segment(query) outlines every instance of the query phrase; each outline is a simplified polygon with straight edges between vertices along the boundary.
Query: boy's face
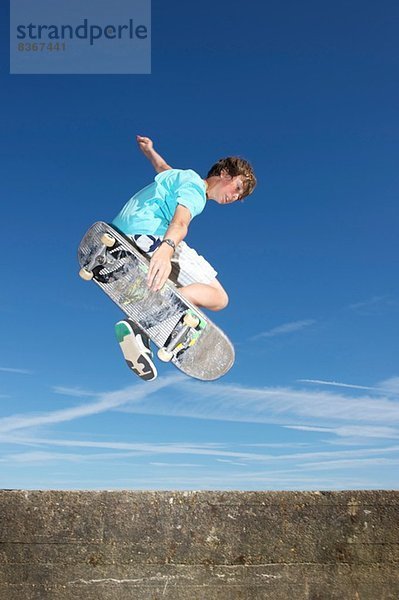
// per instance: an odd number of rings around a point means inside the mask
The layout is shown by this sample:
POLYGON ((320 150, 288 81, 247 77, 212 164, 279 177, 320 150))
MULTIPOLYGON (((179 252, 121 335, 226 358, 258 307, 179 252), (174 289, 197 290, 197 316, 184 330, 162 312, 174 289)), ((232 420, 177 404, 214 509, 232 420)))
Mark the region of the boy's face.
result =
POLYGON ((230 176, 226 171, 222 171, 220 175, 208 186, 208 197, 220 204, 229 204, 236 201, 241 198, 244 192, 244 187, 242 177, 238 175, 234 177, 230 176))

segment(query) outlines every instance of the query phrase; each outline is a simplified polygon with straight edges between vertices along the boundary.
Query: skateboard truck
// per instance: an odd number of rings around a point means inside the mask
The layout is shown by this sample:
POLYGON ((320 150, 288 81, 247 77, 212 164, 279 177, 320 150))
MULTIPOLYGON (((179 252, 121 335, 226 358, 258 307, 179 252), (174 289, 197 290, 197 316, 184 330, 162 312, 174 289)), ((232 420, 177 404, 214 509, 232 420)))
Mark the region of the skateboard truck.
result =
POLYGON ((182 328, 178 332, 176 336, 171 339, 167 346, 163 347, 158 350, 157 355, 159 359, 165 362, 171 361, 175 354, 175 351, 186 335, 190 329, 195 329, 200 323, 200 319, 195 314, 190 311, 185 314, 183 320, 183 324, 182 328))
POLYGON ((83 280, 90 281, 93 277, 94 273, 93 272, 94 268, 100 266, 104 266, 107 262, 107 248, 112 248, 115 244, 116 240, 113 236, 105 232, 101 237, 101 246, 86 266, 80 269, 79 275, 83 280))

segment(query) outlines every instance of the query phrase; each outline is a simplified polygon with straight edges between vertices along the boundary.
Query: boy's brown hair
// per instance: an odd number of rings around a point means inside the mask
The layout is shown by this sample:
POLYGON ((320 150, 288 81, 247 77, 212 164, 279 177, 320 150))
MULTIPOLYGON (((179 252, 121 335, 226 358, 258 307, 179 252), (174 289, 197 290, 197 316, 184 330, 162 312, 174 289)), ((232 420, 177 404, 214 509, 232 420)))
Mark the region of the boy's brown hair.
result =
POLYGON ((224 169, 231 177, 241 176, 243 180, 244 190, 241 199, 252 193, 257 183, 253 169, 249 162, 237 156, 221 158, 219 161, 212 166, 208 173, 207 178, 220 175, 224 169))

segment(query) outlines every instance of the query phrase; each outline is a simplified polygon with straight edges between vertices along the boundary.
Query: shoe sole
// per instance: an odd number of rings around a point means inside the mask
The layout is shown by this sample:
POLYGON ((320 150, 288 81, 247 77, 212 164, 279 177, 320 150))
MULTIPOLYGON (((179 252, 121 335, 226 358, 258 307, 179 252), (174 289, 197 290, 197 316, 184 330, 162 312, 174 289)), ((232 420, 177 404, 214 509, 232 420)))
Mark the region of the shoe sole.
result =
POLYGON ((115 324, 115 333, 123 355, 128 366, 137 376, 146 381, 153 381, 157 376, 157 371, 155 366, 148 355, 143 353, 136 340, 133 330, 124 320, 115 324))

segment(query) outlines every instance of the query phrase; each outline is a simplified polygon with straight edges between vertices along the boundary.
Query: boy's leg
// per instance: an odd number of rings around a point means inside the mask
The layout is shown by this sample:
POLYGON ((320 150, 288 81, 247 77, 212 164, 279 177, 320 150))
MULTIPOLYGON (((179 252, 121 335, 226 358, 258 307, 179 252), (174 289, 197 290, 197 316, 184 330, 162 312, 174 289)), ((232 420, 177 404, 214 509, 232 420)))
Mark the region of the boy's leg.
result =
POLYGON ((217 273, 209 262, 200 255, 184 241, 178 245, 172 260, 172 271, 171 278, 174 278, 179 288, 179 292, 194 305, 216 311, 220 310, 226 307, 228 303, 228 295, 217 279, 217 273))
POLYGON ((205 308, 216 311, 221 310, 227 306, 228 302, 228 296, 227 294, 219 282, 216 279, 208 283, 196 283, 190 284, 179 289, 179 292, 188 300, 196 306, 205 308))

